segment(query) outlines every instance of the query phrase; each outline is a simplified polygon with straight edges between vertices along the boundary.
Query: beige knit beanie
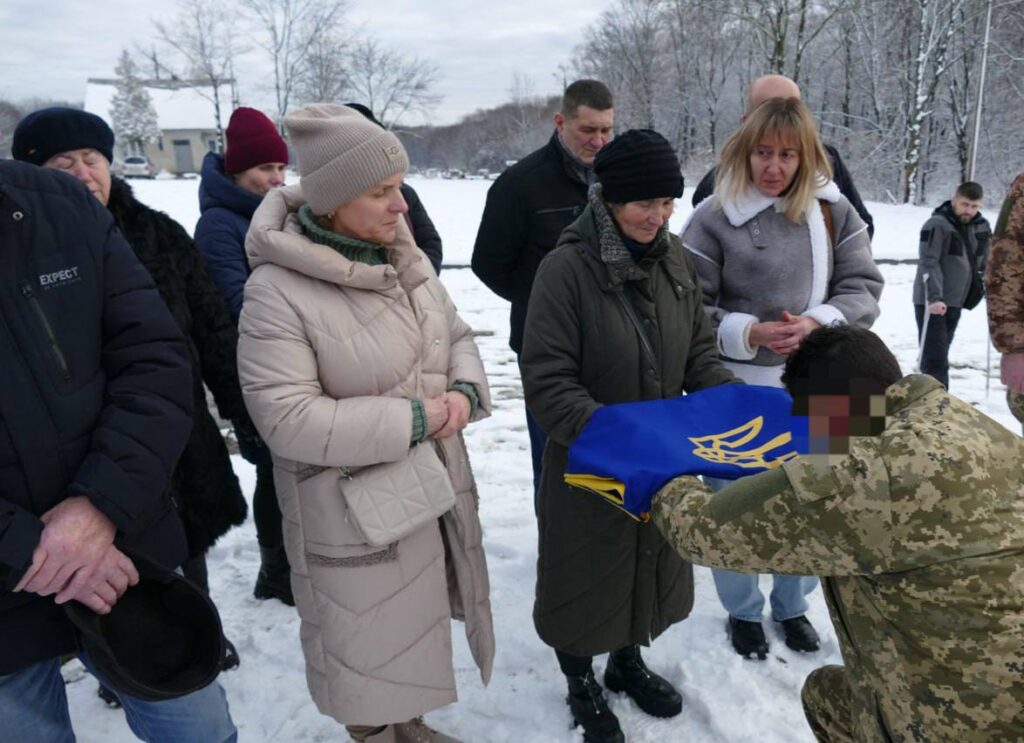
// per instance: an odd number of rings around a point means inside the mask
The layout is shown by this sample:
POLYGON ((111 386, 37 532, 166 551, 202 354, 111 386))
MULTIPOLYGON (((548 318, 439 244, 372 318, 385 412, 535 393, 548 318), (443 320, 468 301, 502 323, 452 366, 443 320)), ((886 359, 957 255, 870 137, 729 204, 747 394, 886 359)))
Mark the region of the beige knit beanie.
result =
POLYGON ((315 215, 325 215, 338 206, 351 201, 384 179, 407 171, 409 166, 407 154, 396 136, 366 119, 358 112, 345 106, 328 103, 314 103, 288 114, 283 121, 296 154, 304 197, 315 215))

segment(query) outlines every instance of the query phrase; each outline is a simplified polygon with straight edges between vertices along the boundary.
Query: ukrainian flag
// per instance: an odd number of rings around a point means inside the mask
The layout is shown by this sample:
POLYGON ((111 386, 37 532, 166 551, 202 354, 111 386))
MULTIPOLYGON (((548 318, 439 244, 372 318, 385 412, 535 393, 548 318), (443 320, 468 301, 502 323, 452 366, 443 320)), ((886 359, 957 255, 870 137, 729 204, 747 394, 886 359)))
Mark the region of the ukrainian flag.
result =
POLYGON ((672 478, 685 474, 734 479, 781 465, 785 461, 808 452, 808 418, 791 415, 792 399, 784 389, 742 384, 725 384, 676 398, 605 406, 597 410, 569 449, 566 483, 596 493, 639 520, 647 521, 653 495, 672 478))

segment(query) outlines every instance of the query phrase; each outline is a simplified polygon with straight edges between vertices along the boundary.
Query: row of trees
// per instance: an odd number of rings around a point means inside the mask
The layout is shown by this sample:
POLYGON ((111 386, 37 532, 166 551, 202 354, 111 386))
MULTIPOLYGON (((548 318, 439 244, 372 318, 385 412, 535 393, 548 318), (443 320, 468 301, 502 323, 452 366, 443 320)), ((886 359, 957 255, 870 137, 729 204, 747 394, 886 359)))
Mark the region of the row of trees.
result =
MULTIPOLYGON (((605 80, 616 94, 616 128, 647 127, 658 129, 674 143, 686 164, 698 171, 709 163, 742 115, 746 85, 768 71, 786 74, 799 82, 805 99, 818 116, 825 140, 840 148, 868 197, 915 203, 966 178, 980 74, 987 2, 976 0, 617 0, 584 34, 572 60, 575 73, 605 80)), ((1000 191, 1024 164, 1024 84, 1024 1, 994 0, 991 44, 978 168, 978 178, 1000 191)))

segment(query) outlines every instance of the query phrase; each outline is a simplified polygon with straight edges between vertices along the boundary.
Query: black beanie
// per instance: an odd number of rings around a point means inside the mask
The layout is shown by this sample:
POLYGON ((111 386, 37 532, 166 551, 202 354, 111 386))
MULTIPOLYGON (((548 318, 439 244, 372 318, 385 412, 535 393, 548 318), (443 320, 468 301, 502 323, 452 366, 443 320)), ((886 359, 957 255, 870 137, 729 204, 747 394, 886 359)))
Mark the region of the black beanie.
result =
POLYGON ((76 109, 61 107, 50 107, 29 114, 21 120, 14 131, 11 152, 14 159, 41 165, 55 155, 67 151, 89 148, 97 150, 111 163, 113 158, 114 134, 104 120, 95 114, 76 109))
POLYGON ((683 192, 683 179, 678 158, 668 141, 657 132, 647 129, 633 129, 618 135, 598 152, 593 167, 595 175, 602 187, 603 198, 610 203, 623 203, 668 197, 679 198, 683 192))

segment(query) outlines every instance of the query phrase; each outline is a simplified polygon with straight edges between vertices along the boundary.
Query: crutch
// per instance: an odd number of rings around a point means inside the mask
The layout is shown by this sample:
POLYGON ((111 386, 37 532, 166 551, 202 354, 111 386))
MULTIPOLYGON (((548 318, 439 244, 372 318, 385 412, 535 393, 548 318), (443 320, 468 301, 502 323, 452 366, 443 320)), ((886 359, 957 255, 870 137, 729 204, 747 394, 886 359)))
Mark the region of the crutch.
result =
POLYGON ((922 281, 924 285, 924 290, 923 295, 925 300, 924 309, 924 317, 919 342, 919 352, 915 367, 915 372, 920 373, 924 351, 926 334, 931 315, 927 301, 928 295, 928 281, 930 274, 926 272, 923 274, 922 281))

